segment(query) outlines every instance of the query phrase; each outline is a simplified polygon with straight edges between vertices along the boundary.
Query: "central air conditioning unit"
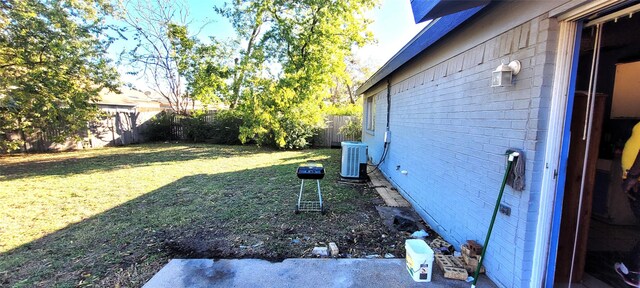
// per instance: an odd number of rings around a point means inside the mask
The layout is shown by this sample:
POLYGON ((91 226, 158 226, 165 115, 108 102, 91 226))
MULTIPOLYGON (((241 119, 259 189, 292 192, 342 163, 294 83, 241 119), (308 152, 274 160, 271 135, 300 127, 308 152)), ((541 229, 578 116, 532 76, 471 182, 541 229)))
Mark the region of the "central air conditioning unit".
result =
POLYGON ((367 173, 367 144, 361 142, 353 141, 345 141, 341 142, 342 152, 342 160, 340 176, 344 178, 349 178, 366 179, 367 173))

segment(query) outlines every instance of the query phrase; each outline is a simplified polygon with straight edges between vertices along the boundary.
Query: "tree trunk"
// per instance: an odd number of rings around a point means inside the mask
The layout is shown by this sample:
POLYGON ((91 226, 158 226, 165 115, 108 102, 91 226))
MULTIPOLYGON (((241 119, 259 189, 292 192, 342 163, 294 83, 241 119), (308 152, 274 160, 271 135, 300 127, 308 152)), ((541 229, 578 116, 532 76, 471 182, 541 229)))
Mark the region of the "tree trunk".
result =
POLYGON ((242 84, 244 80, 245 74, 245 66, 247 62, 247 59, 250 59, 254 44, 260 32, 262 21, 260 21, 263 12, 260 10, 256 16, 256 25, 253 27, 251 36, 248 42, 247 47, 246 53, 243 58, 240 62, 241 63, 240 68, 238 72, 237 77, 234 81, 233 86, 233 95, 234 99, 230 105, 231 110, 236 107, 240 99, 240 92, 242 84))
POLYGON ((351 104, 355 104, 355 100, 353 94, 354 94, 352 90, 352 88, 349 84, 345 83, 349 95, 349 99, 351 104))

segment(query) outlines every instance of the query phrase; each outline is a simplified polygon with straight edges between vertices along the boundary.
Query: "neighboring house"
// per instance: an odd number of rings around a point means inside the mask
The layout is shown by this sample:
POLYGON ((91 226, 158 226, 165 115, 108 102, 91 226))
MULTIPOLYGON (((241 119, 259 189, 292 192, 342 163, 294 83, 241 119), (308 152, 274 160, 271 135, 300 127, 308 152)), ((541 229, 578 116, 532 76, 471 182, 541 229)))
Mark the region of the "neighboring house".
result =
POLYGON ((124 145, 143 142, 144 140, 141 132, 145 123, 159 113, 168 109, 168 104, 160 97, 154 97, 155 94, 151 92, 144 92, 123 87, 117 92, 113 92, 105 90, 100 94, 101 99, 97 104, 104 115, 99 121, 91 124, 86 140, 91 147, 113 146, 118 145, 124 145))
POLYGON ((364 94, 363 141, 368 144, 370 160, 374 165, 384 159, 379 168, 408 200, 431 227, 457 247, 468 239, 484 242, 506 166, 505 152, 512 147, 524 151, 526 163, 524 192, 507 187, 501 203, 511 209, 510 215, 498 214, 484 263, 489 277, 502 287, 553 287, 562 283, 590 280, 594 268, 614 286, 622 283, 612 268, 640 237, 636 227, 637 221, 630 212, 628 201, 620 189, 620 150, 640 116, 639 85, 640 64, 640 15, 633 15, 640 7, 637 1, 590 1, 586 0, 530 1, 488 1, 411 0, 416 22, 434 19, 412 40, 359 88, 358 94, 364 94), (500 65, 515 60, 520 61, 521 69, 505 87, 492 87, 492 72, 500 65), (384 143, 385 133, 390 143, 384 143))
MULTIPOLYGON (((90 124, 89 134, 86 138, 86 142, 92 147, 96 147, 120 145, 125 145, 135 143, 141 143, 145 141, 143 132, 146 128, 148 121, 158 114, 164 111, 172 111, 171 106, 166 99, 158 93, 148 91, 144 92, 137 90, 124 87, 120 87, 118 92, 112 92, 105 89, 101 93, 101 100, 96 103, 105 116, 98 121, 90 124)), ((217 110, 228 109, 228 107, 222 103, 217 103, 206 105, 196 100, 191 103, 188 108, 189 111, 202 110, 206 109, 211 113, 217 110)), ((176 123, 176 128, 171 130, 177 138, 184 137, 178 120, 176 123)))
MULTIPOLYGON (((27 137, 23 151, 57 151, 97 147, 132 144, 144 141, 143 137, 140 132, 144 129, 143 125, 155 115, 168 109, 169 105, 163 98, 154 93, 140 91, 122 87, 119 92, 114 92, 103 89, 100 93, 100 100, 95 103, 103 114, 97 121, 90 123, 88 129, 84 131, 78 131, 78 136, 84 141, 78 141, 72 137, 61 143, 54 143, 52 139, 60 134, 59 130, 48 131, 27 137)), ((12 139, 21 139, 20 133, 16 131, 7 134, 12 139)))

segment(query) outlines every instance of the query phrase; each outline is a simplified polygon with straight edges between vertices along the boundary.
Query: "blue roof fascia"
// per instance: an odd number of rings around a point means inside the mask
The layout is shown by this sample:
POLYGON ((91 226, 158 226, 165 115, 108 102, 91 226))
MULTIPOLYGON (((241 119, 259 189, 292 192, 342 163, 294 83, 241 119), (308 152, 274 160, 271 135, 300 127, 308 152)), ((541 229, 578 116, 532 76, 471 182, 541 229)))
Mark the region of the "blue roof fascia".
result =
POLYGON ((414 20, 416 24, 424 21, 423 19, 428 13, 430 11, 441 1, 438 0, 434 1, 416 0, 411 0, 411 5, 414 18, 414 20))
POLYGON ((411 5, 415 23, 418 23, 455 13, 479 6, 488 4, 491 0, 411 0, 411 5))
POLYGON ((362 94, 372 87, 381 81, 422 52, 438 41, 461 24, 474 15, 487 5, 486 4, 481 6, 444 16, 431 22, 417 35, 406 45, 388 61, 375 73, 357 89, 356 94, 362 94))

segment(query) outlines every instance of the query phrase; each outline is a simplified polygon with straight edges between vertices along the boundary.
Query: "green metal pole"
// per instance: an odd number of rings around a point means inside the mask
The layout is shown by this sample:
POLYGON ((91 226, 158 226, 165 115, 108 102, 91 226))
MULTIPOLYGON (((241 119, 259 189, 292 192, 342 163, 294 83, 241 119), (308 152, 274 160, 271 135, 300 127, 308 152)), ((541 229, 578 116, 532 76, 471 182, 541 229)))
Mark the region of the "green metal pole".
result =
POLYGON ((481 253, 481 257, 479 261, 478 265, 475 271, 474 276, 473 282, 471 287, 474 288, 476 285, 479 275, 485 256, 485 254, 492 231, 499 208, 508 176, 510 170, 513 162, 515 158, 514 153, 510 153, 507 166, 504 176, 500 191, 497 199, 493 214, 484 244, 481 253))

